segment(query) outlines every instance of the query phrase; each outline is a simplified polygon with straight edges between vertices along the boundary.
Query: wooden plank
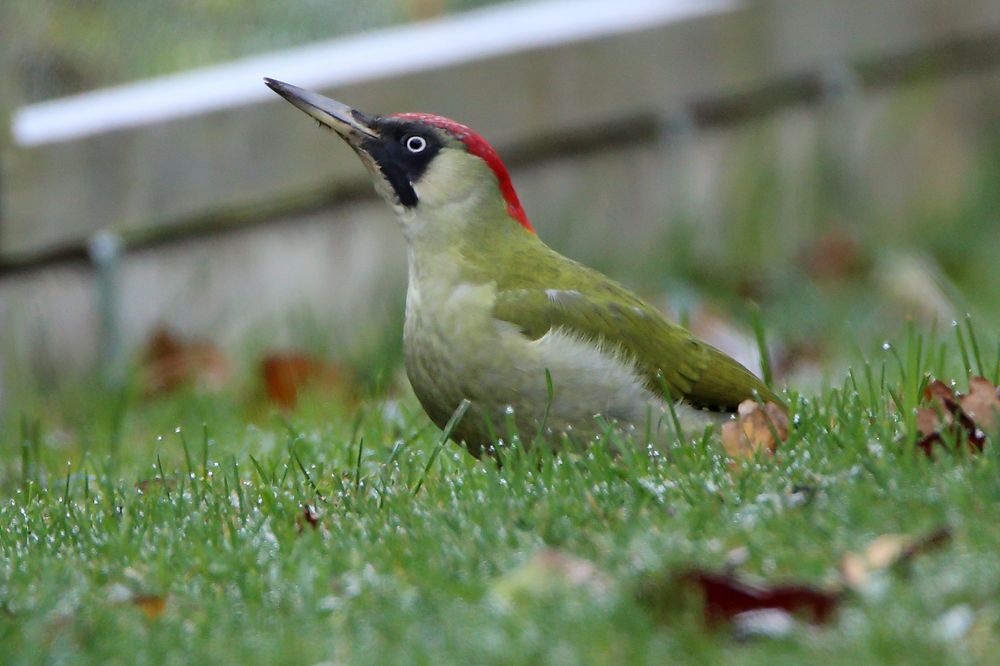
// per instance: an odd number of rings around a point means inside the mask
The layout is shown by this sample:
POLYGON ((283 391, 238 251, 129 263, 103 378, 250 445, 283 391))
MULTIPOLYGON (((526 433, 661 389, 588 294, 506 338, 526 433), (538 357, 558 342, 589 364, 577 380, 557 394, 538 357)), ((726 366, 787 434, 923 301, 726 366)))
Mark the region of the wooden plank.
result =
POLYGON ((55 253, 77 246, 98 229, 111 228, 136 237, 192 228, 192 221, 230 218, 246 210, 292 210, 310 200, 325 200, 364 186, 364 178, 346 147, 319 137, 313 124, 291 112, 260 83, 260 76, 272 76, 324 91, 368 111, 427 110, 449 115, 482 129, 499 147, 541 145, 555 137, 635 122, 737 91, 758 88, 786 76, 843 60, 874 59, 951 40, 1000 32, 1000 3, 977 0, 948 3, 925 0, 844 0, 834 3, 769 0, 750 7, 725 0, 550 1, 534 4, 515 4, 316 45, 29 107, 17 112, 13 126, 14 148, 7 153, 1 196, 0 258, 8 260, 55 253))

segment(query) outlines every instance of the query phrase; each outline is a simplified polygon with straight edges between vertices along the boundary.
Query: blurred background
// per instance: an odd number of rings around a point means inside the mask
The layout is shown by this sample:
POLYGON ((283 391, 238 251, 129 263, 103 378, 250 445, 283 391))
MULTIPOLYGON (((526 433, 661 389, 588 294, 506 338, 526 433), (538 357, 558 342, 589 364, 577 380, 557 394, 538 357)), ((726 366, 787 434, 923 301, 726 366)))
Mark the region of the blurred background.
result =
POLYGON ((0 419, 72 387, 123 387, 147 398, 182 387, 267 398, 285 408, 294 407, 296 387, 306 381, 354 397, 398 385, 406 254, 390 210, 374 198, 365 173, 349 150, 278 99, 260 83, 265 75, 309 87, 370 112, 424 110, 451 116, 480 130, 505 156, 530 219, 549 245, 620 279, 755 370, 761 369, 751 321, 763 322, 776 381, 804 390, 843 380, 844 368, 875 355, 910 326, 946 334, 970 312, 984 345, 996 345, 1000 299, 1000 1, 794 0, 544 0, 512 3, 477 0, 370 0, 366 3, 240 0, 3 0, 0 17, 0 419))

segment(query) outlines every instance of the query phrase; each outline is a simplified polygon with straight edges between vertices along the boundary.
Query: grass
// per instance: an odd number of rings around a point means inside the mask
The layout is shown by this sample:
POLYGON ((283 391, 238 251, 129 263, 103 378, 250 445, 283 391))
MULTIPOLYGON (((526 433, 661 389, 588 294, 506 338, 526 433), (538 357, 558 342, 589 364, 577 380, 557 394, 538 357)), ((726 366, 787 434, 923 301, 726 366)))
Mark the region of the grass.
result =
MULTIPOLYGON (((1000 291, 990 288, 1000 277, 996 224, 999 141, 983 141, 978 165, 954 207, 907 214, 906 239, 873 202, 850 228, 856 253, 852 266, 833 276, 816 276, 792 246, 845 225, 823 202, 790 230, 772 204, 789 185, 767 170, 768 159, 754 151, 723 216, 739 222, 736 236, 699 252, 693 238, 667 237, 628 283, 649 295, 675 291, 665 278, 706 289, 708 298, 745 312, 748 297, 762 304, 749 318, 756 336, 789 348, 814 345, 828 378, 821 389, 785 393, 795 427, 777 454, 730 466, 717 435, 670 444, 659 456, 619 441, 620 458, 597 446, 585 454, 547 455, 544 443, 531 452, 508 451, 503 468, 477 462, 434 429, 406 390, 379 391, 355 406, 312 393, 288 416, 244 394, 184 392, 146 402, 132 392, 65 386, 12 396, 0 418, 0 658, 4 663, 542 663, 987 663, 1000 647, 1000 529, 1000 458, 995 431, 982 455, 942 454, 932 461, 915 452, 915 408, 928 375, 955 380, 963 391, 970 370, 998 381, 1000 291), (772 581, 795 580, 823 587, 837 584, 839 559, 887 533, 925 534, 944 526, 954 535, 943 547, 881 574, 862 592, 845 595, 833 622, 820 628, 801 623, 785 637, 739 641, 727 630, 704 627, 694 596, 668 583, 674 574, 694 565, 772 581), (906 323, 907 303, 895 302, 875 285, 883 249, 903 245, 926 251, 954 286, 956 312, 975 311, 977 327, 906 323), (590 562, 596 572, 573 584, 537 565, 537 554, 552 550, 590 562), (661 590, 654 604, 639 591, 661 590)), ((398 365, 398 329, 361 354, 369 383, 376 385, 398 365)), ((294 328, 307 337, 324 326, 303 319, 294 328)), ((149 71, 167 71, 183 64, 170 61, 149 71)), ((211 48, 243 43, 226 36, 211 48)), ((104 69, 110 81, 132 76, 104 69)), ((620 278, 624 269, 596 264, 620 278)))
MULTIPOLYGON (((428 424, 412 398, 369 400, 357 412, 313 396, 288 417, 253 408, 234 396, 187 393, 152 403, 133 403, 128 396, 77 396, 77 414, 52 398, 27 406, 19 423, 5 422, 0 465, 0 641, 5 663, 63 662, 380 663, 792 663, 818 661, 976 663, 997 651, 1000 530, 1000 455, 993 439, 983 455, 944 454, 934 462, 914 453, 911 407, 926 376, 965 377, 961 367, 976 363, 968 335, 938 340, 912 331, 895 348, 874 351, 871 362, 816 396, 787 394, 796 426, 777 457, 748 461, 731 470, 716 435, 696 442, 673 442, 661 456, 620 442, 626 453, 616 459, 599 446, 580 456, 509 451, 503 468, 475 461, 428 424), (880 578, 868 593, 847 596, 830 626, 801 626, 783 638, 737 642, 725 631, 708 630, 689 607, 657 615, 636 597, 640 587, 693 565, 722 569, 735 549, 746 549, 741 574, 831 585, 840 557, 884 533, 924 533, 944 525, 955 532, 950 544, 880 578), (525 564, 546 548, 593 562, 606 584, 570 584, 525 564)), ((991 350, 997 341, 979 332, 977 347, 991 350)), ((980 351, 984 368, 996 367, 992 354, 980 351)))

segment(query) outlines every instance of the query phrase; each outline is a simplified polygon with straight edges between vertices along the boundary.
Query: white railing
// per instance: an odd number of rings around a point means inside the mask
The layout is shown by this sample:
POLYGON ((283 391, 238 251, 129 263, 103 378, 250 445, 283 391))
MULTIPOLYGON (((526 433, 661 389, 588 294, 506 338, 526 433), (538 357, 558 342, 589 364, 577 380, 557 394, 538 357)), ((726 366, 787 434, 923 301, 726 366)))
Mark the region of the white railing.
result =
POLYGON ((746 3, 728 0, 551 0, 499 6, 424 23, 371 33, 26 107, 14 112, 0 195, 0 261, 27 261, 83 245, 99 229, 113 229, 134 240, 187 232, 243 219, 255 221, 357 188, 363 176, 341 148, 316 140, 314 128, 296 118, 259 81, 264 75, 332 93, 365 110, 423 109, 443 113, 483 129, 499 146, 528 146, 560 136, 586 137, 585 129, 665 115, 709 100, 754 90, 840 62, 868 63, 961 40, 987 39, 1000 33, 1000 3, 879 0, 823 2, 780 0, 746 3))

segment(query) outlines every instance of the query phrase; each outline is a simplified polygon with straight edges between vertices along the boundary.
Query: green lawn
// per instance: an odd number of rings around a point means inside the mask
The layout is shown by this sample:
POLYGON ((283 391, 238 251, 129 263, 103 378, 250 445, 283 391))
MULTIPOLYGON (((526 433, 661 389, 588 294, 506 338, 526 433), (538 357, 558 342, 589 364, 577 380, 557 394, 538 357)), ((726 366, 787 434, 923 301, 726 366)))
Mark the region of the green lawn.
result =
MULTIPOLYGON (((679 232, 651 248, 648 265, 597 265, 648 295, 679 294, 692 284, 730 318, 748 324, 746 300, 758 301, 767 336, 782 352, 774 361, 780 384, 814 362, 822 377, 785 394, 794 426, 775 456, 729 464, 718 434, 675 441, 657 455, 622 441, 617 459, 598 446, 583 454, 507 451, 503 468, 471 458, 432 427, 401 380, 353 405, 316 391, 287 416, 261 403, 245 380, 217 394, 190 391, 144 401, 135 390, 113 391, 63 383, 12 390, 0 416, 0 662, 6 663, 531 663, 990 663, 1000 649, 1000 433, 992 432, 983 454, 939 452, 933 461, 916 450, 915 409, 928 375, 955 381, 964 392, 971 369, 996 383, 1000 326, 1000 235, 997 230, 1000 139, 984 137, 978 167, 957 201, 899 219, 886 217, 876 199, 847 221, 818 204, 790 231, 772 208, 783 187, 754 154, 726 213, 734 233, 703 253, 679 232), (772 584, 790 581, 840 593, 835 616, 823 626, 800 621, 778 637, 741 638, 733 626, 705 626, 700 595, 674 578, 695 566, 772 584), (843 590, 840 560, 884 534, 924 535, 948 527, 951 540, 902 564, 873 574, 861 589, 843 590), (961 338, 933 306, 939 290, 956 314, 975 312, 976 345, 962 319, 961 338), (889 259, 892 250, 916 259, 918 279, 889 259), (785 247, 796 234, 816 243, 811 248, 785 247), (898 282, 918 289, 897 294, 898 282), (908 323, 908 312, 928 310, 908 323)), ((363 377, 393 376, 400 343, 398 321, 357 365, 363 377)), ((695 313, 679 299, 671 302, 684 318, 695 313)))
MULTIPOLYGON (((767 663, 842 662, 977 663, 996 655, 1000 586, 1000 463, 995 432, 982 455, 942 453, 933 461, 915 452, 912 417, 925 375, 963 377, 957 340, 950 331, 941 343, 914 333, 820 395, 787 394, 795 426, 776 456, 729 465, 717 436, 674 442, 660 455, 620 443, 626 454, 614 459, 598 446, 585 455, 507 452, 503 469, 474 460, 429 425, 411 397, 370 399, 355 411, 313 394, 288 418, 251 406, 241 396, 186 393, 150 403, 98 394, 37 400, 25 408, 21 423, 8 421, 2 434, 0 530, 0 640, 4 663, 100 662, 337 663, 767 663), (801 622, 783 636, 739 641, 727 625, 710 630, 701 619, 699 594, 672 581, 675 574, 696 566, 773 582, 796 581, 830 589, 839 586, 838 560, 883 533, 925 534, 941 527, 952 529, 952 540, 902 566, 878 573, 861 592, 844 592, 834 619, 823 627, 801 622), (550 549, 593 564, 580 579, 540 564, 538 554, 550 549)), ((985 373, 995 380, 994 355, 980 356, 985 373)), ((979 334, 979 348, 995 348, 996 341, 979 334)), ((971 366, 977 366, 967 334, 963 338, 971 366)))

